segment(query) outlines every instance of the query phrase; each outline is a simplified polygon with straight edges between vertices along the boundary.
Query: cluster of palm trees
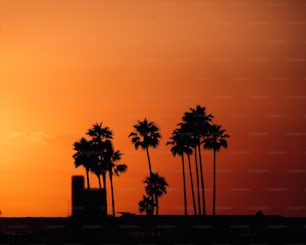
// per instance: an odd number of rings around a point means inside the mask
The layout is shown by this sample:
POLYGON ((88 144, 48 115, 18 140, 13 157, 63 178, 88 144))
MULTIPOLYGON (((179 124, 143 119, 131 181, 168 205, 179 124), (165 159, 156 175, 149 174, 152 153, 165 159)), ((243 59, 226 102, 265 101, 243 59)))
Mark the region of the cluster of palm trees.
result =
MULTIPOLYGON (((213 123, 213 114, 206 114, 206 108, 198 105, 194 108, 191 108, 183 114, 182 122, 178 123, 166 145, 172 145, 171 151, 174 156, 181 156, 183 182, 184 214, 187 215, 187 196, 185 162, 185 158, 187 155, 188 168, 193 206, 193 211, 194 215, 206 215, 205 191, 202 152, 201 148, 213 150, 213 216, 216 212, 216 153, 222 148, 227 148, 227 139, 229 136, 222 127, 221 125, 213 123), (195 180, 194 182, 193 170, 195 170, 195 180), (191 157, 195 157, 192 165, 191 157)), ((112 143, 113 135, 112 131, 107 127, 103 127, 101 123, 96 123, 86 133, 90 138, 89 140, 83 137, 78 141, 74 143, 75 154, 73 155, 75 167, 82 166, 86 169, 87 188, 90 189, 89 172, 93 172, 97 176, 100 189, 104 188, 106 191, 106 179, 108 174, 110 183, 112 202, 112 213, 115 217, 115 210, 113 180, 113 176, 126 171, 128 167, 124 164, 116 164, 121 158, 122 154, 119 150, 115 150, 112 143)), ((168 184, 165 178, 152 170, 152 165, 149 152, 149 148, 157 148, 161 139, 160 128, 153 122, 146 119, 139 121, 133 126, 133 130, 128 136, 134 145, 136 150, 141 149, 145 151, 147 156, 149 172, 149 176, 143 181, 145 185, 145 194, 138 203, 139 211, 148 213, 146 215, 153 215, 155 210, 157 216, 159 212, 159 198, 167 193, 168 184)))
POLYGON ((159 199, 162 195, 167 193, 166 189, 168 184, 164 177, 160 176, 157 172, 152 172, 152 166, 149 151, 149 147, 156 148, 159 144, 161 136, 159 127, 153 122, 149 121, 145 118, 143 121, 139 121, 134 125, 134 129, 129 135, 133 144, 134 144, 136 150, 140 148, 146 151, 147 159, 148 159, 149 175, 144 181, 145 185, 146 183, 145 189, 146 195, 143 195, 142 200, 138 202, 140 212, 144 211, 149 215, 153 215, 155 208, 157 216, 159 212, 159 199))
POLYGON ((90 139, 83 137, 78 141, 73 144, 75 154, 73 155, 75 167, 83 166, 85 168, 86 172, 87 188, 90 189, 90 185, 89 172, 93 173, 97 176, 100 189, 106 189, 106 179, 108 174, 110 185, 111 190, 112 206, 112 215, 115 216, 115 203, 114 198, 113 177, 114 175, 119 176, 119 174, 127 170, 127 165, 123 164, 117 164, 121 159, 122 154, 119 150, 115 150, 112 141, 113 137, 113 133, 107 126, 103 128, 102 123, 95 123, 87 132, 86 134, 90 139))
POLYGON ((213 116, 214 115, 206 113, 206 108, 198 105, 194 108, 190 108, 188 112, 185 112, 182 118, 182 122, 177 124, 178 128, 174 130, 170 139, 170 141, 166 144, 172 144, 171 151, 174 156, 178 155, 181 157, 182 165, 183 186, 184 202, 184 214, 187 215, 187 196, 186 185, 185 162, 185 156, 187 156, 189 177, 190 181, 193 206, 193 211, 195 215, 206 215, 204 180, 203 165, 201 150, 201 145, 205 149, 213 150, 213 215, 215 215, 216 203, 216 154, 222 147, 227 149, 227 139, 229 136, 225 132, 221 125, 216 124, 212 122, 213 116), (194 162, 196 185, 194 183, 192 171, 191 155, 194 155, 194 162))

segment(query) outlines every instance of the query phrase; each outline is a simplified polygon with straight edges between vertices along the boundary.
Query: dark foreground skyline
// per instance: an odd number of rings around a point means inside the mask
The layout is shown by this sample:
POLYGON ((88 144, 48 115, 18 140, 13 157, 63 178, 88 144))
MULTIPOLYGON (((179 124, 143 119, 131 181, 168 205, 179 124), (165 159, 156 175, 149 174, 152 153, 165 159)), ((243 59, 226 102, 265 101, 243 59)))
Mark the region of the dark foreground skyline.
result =
POLYGON ((76 220, 71 217, 67 218, 0 218, 0 242, 11 244, 25 244, 29 243, 60 244, 74 243, 89 244, 114 243, 119 244, 176 244, 180 243, 197 244, 212 244, 219 243, 246 244, 255 243, 282 244, 297 243, 302 244, 306 242, 305 228, 306 222, 306 218, 286 218, 279 216, 214 216, 201 217, 199 216, 150 216, 122 215, 124 216, 115 218, 110 216, 106 217, 102 220, 76 220))

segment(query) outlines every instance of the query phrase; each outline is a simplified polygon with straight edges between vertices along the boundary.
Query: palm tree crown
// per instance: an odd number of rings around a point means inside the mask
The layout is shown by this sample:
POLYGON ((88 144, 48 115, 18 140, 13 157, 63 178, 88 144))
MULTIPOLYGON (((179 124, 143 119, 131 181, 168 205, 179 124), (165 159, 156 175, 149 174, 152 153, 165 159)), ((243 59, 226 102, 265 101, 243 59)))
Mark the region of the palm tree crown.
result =
POLYGON ((158 215, 159 206, 158 205, 158 198, 167 193, 166 189, 168 185, 164 177, 158 175, 158 173, 151 173, 150 177, 147 177, 144 181, 145 185, 146 183, 145 189, 147 194, 152 197, 154 196, 156 209, 156 214, 158 215))
POLYGON ((181 125, 183 130, 191 135, 189 136, 200 137, 208 135, 209 123, 213 118, 213 114, 206 114, 206 108, 199 105, 197 105, 195 109, 191 108, 189 112, 185 112, 183 118, 183 123, 178 124, 181 125))
POLYGON ((212 149, 218 151, 222 148, 220 147, 226 148, 228 147, 226 138, 229 138, 229 135, 225 134, 226 129, 222 129, 222 126, 217 124, 214 124, 209 127, 209 135, 206 136, 203 141, 205 150, 206 149, 212 149))
POLYGON ((92 137, 94 139, 100 139, 98 140, 107 139, 112 139, 113 134, 111 130, 107 127, 103 127, 102 124, 102 122, 98 123, 96 123, 91 127, 93 128, 88 129, 87 134, 88 135, 92 137))
POLYGON ((161 135, 159 132, 159 128, 153 123, 155 122, 149 122, 145 117, 144 121, 139 121, 133 126, 135 130, 134 131, 130 133, 128 137, 131 137, 132 142, 134 145, 136 150, 140 147, 144 150, 146 150, 148 161, 149 171, 151 175, 152 173, 152 169, 150 157, 149 152, 149 148, 150 146, 154 148, 158 146, 161 135))
POLYGON ((138 204, 140 213, 144 212, 144 210, 147 214, 148 215, 153 215, 154 207, 155 205, 153 199, 149 196, 147 196, 143 195, 143 199, 139 201, 139 203, 138 204))
POLYGON ((175 129, 173 132, 171 137, 170 138, 171 141, 169 141, 165 144, 168 145, 170 144, 174 146, 171 147, 171 151, 173 155, 174 156, 178 155, 180 156, 184 154, 184 153, 188 154, 192 154, 192 150, 193 151, 189 143, 189 137, 181 130, 183 129, 175 129))
POLYGON ((77 152, 73 155, 75 167, 83 166, 86 170, 87 186, 88 190, 90 188, 89 173, 90 170, 93 170, 97 162, 97 158, 95 154, 92 154, 92 146, 91 141, 89 141, 83 137, 81 139, 73 144, 73 149, 77 152))
POLYGON ((149 122, 146 118, 142 121, 139 121, 133 126, 135 130, 129 134, 129 137, 132 137, 132 143, 134 143, 136 151, 140 146, 142 149, 146 149, 151 146, 151 147, 155 148, 158 146, 161 136, 159 132, 159 128, 153 123, 155 122, 149 122))
POLYGON ((90 154, 89 154, 91 150, 90 146, 90 142, 86 139, 82 137, 79 141, 75 142, 74 141, 73 148, 77 152, 74 154, 73 155, 75 167, 83 166, 85 167, 89 167, 90 165, 90 154))
POLYGON ((158 175, 158 173, 152 173, 152 175, 144 180, 144 183, 147 184, 145 188, 147 193, 150 195, 151 194, 157 194, 159 197, 167 193, 166 188, 168 185, 164 177, 158 175))

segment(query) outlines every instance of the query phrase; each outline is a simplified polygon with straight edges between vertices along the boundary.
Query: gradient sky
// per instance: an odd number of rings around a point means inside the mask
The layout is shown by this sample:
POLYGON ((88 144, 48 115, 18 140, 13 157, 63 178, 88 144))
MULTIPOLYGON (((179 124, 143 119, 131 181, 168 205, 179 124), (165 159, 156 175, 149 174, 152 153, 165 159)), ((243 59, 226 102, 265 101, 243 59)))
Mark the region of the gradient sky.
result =
MULTIPOLYGON (((121 0, 104 1, 94 0, 0 0, 0 208, 3 216, 66 216, 71 213, 71 175, 85 174, 83 168, 75 169, 72 158, 74 142, 80 139, 93 124, 101 121, 114 131, 114 146, 125 154, 121 161, 129 166, 128 172, 114 179, 116 211, 139 213, 137 204, 144 192, 143 179, 149 174, 145 152, 135 150, 128 137, 134 123, 147 117, 161 128, 162 139, 158 148, 150 150, 153 170, 166 177, 169 184, 168 194, 160 199, 160 214, 183 214, 182 184, 180 159, 172 157, 166 142, 185 111, 200 104, 215 116, 215 122, 221 124, 230 135, 229 148, 217 154, 217 214, 254 214, 260 209, 267 214, 278 214, 286 216, 306 216, 306 26, 306 1, 264 0, 165 1, 121 0)), ((205 151, 203 155, 207 201, 207 212, 211 214, 212 202, 212 151, 205 151)), ((189 214, 192 212, 190 195, 188 195, 189 214)), ((96 177, 92 174, 91 181, 97 187, 96 177)))

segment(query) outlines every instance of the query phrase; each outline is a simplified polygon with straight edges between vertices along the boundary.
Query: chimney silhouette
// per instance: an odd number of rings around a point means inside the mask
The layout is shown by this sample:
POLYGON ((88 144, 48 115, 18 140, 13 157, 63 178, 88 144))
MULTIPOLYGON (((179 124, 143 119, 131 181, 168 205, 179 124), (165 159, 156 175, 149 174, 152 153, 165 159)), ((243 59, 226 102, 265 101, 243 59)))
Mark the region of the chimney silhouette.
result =
POLYGON ((72 217, 76 218, 87 219, 95 219, 100 218, 107 215, 106 198, 106 194, 105 189, 96 189, 98 188, 90 189, 84 189, 84 176, 73 176, 72 179, 72 217))

